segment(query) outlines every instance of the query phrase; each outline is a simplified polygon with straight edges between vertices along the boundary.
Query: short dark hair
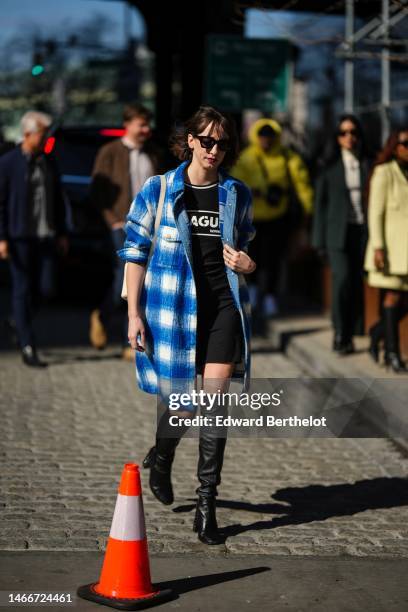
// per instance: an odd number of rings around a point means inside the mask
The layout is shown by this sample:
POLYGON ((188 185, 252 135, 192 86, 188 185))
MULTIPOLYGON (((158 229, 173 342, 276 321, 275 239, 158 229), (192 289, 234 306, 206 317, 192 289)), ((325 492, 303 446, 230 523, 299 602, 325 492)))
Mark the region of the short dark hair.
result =
POLYGON ((123 110, 123 122, 125 123, 130 121, 138 117, 142 117, 149 121, 152 119, 152 112, 142 105, 137 103, 132 103, 126 105, 123 110))
POLYGON ((237 131, 234 120, 229 116, 210 106, 201 106, 195 114, 189 118, 186 122, 176 125, 170 138, 170 147, 172 152, 179 160, 184 161, 192 159, 192 152, 188 144, 188 134, 196 136, 210 124, 212 124, 214 129, 218 128, 224 132, 228 138, 229 142, 229 147, 224 158, 222 165, 227 168, 231 167, 237 159, 239 152, 239 145, 237 131))

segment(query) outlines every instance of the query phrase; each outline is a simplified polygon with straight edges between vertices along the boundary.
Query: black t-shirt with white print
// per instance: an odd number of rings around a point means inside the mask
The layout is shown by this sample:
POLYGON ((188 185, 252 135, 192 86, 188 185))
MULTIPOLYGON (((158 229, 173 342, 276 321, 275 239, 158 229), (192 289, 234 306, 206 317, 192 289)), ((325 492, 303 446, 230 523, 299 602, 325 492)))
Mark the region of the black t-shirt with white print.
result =
POLYGON ((196 186, 185 182, 184 199, 185 207, 187 211, 191 228, 194 276, 199 297, 207 301, 213 299, 218 306, 227 302, 234 304, 226 273, 223 255, 223 244, 221 238, 219 224, 219 210, 218 183, 205 186, 196 186))

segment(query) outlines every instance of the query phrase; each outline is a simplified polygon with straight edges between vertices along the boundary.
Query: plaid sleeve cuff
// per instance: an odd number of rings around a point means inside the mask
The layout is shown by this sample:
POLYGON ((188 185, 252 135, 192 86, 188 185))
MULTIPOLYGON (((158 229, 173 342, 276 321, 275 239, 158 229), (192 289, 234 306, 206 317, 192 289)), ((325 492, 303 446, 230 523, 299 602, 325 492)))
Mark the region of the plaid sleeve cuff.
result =
POLYGON ((116 252, 119 258, 124 261, 128 261, 133 263, 146 264, 148 259, 148 253, 143 249, 132 246, 126 246, 116 252))

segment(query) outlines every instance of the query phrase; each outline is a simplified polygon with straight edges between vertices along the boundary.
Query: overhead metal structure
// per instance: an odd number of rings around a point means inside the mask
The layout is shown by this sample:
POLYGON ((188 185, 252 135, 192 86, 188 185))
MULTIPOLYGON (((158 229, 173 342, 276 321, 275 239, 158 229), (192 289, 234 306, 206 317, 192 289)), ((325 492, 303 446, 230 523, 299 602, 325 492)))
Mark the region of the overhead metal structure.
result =
MULTIPOLYGON (((390 131, 390 110, 394 105, 391 99, 391 62, 398 62, 408 64, 408 39, 393 39, 390 35, 392 28, 408 16, 408 0, 381 0, 380 13, 374 17, 358 30, 354 31, 355 12, 356 0, 346 0, 345 39, 337 51, 337 55, 345 58, 345 100, 344 104, 346 112, 351 112, 355 111, 354 94, 354 60, 359 59, 378 59, 381 63, 381 95, 378 104, 359 108, 359 112, 376 110, 380 112, 382 128, 382 140, 385 141, 390 131), (371 50, 360 49, 357 44, 372 46, 371 50)), ((400 100, 396 104, 401 107, 404 103, 400 100)), ((404 104, 408 105, 408 99, 404 104)))

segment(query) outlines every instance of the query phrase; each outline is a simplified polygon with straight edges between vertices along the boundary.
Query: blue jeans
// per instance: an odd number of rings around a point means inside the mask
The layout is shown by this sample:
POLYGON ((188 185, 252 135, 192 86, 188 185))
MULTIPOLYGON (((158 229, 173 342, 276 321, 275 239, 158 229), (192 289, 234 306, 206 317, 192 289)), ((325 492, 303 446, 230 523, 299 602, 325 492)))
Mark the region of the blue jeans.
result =
POLYGON ((117 310, 122 310, 121 315, 121 329, 123 345, 128 345, 128 325, 127 316, 125 310, 125 305, 121 297, 124 269, 124 261, 117 257, 116 251, 122 248, 125 240, 126 234, 124 230, 120 228, 111 231, 111 235, 113 262, 113 279, 111 284, 100 305, 101 319, 105 327, 108 326, 112 317, 117 310))
POLYGON ((35 341, 32 324, 33 314, 38 302, 39 295, 49 298, 55 294, 55 271, 56 253, 54 240, 50 239, 27 238, 29 239, 16 239, 10 241, 10 267, 12 282, 12 305, 13 317, 16 325, 19 342, 21 347, 28 345, 35 346, 35 341))

